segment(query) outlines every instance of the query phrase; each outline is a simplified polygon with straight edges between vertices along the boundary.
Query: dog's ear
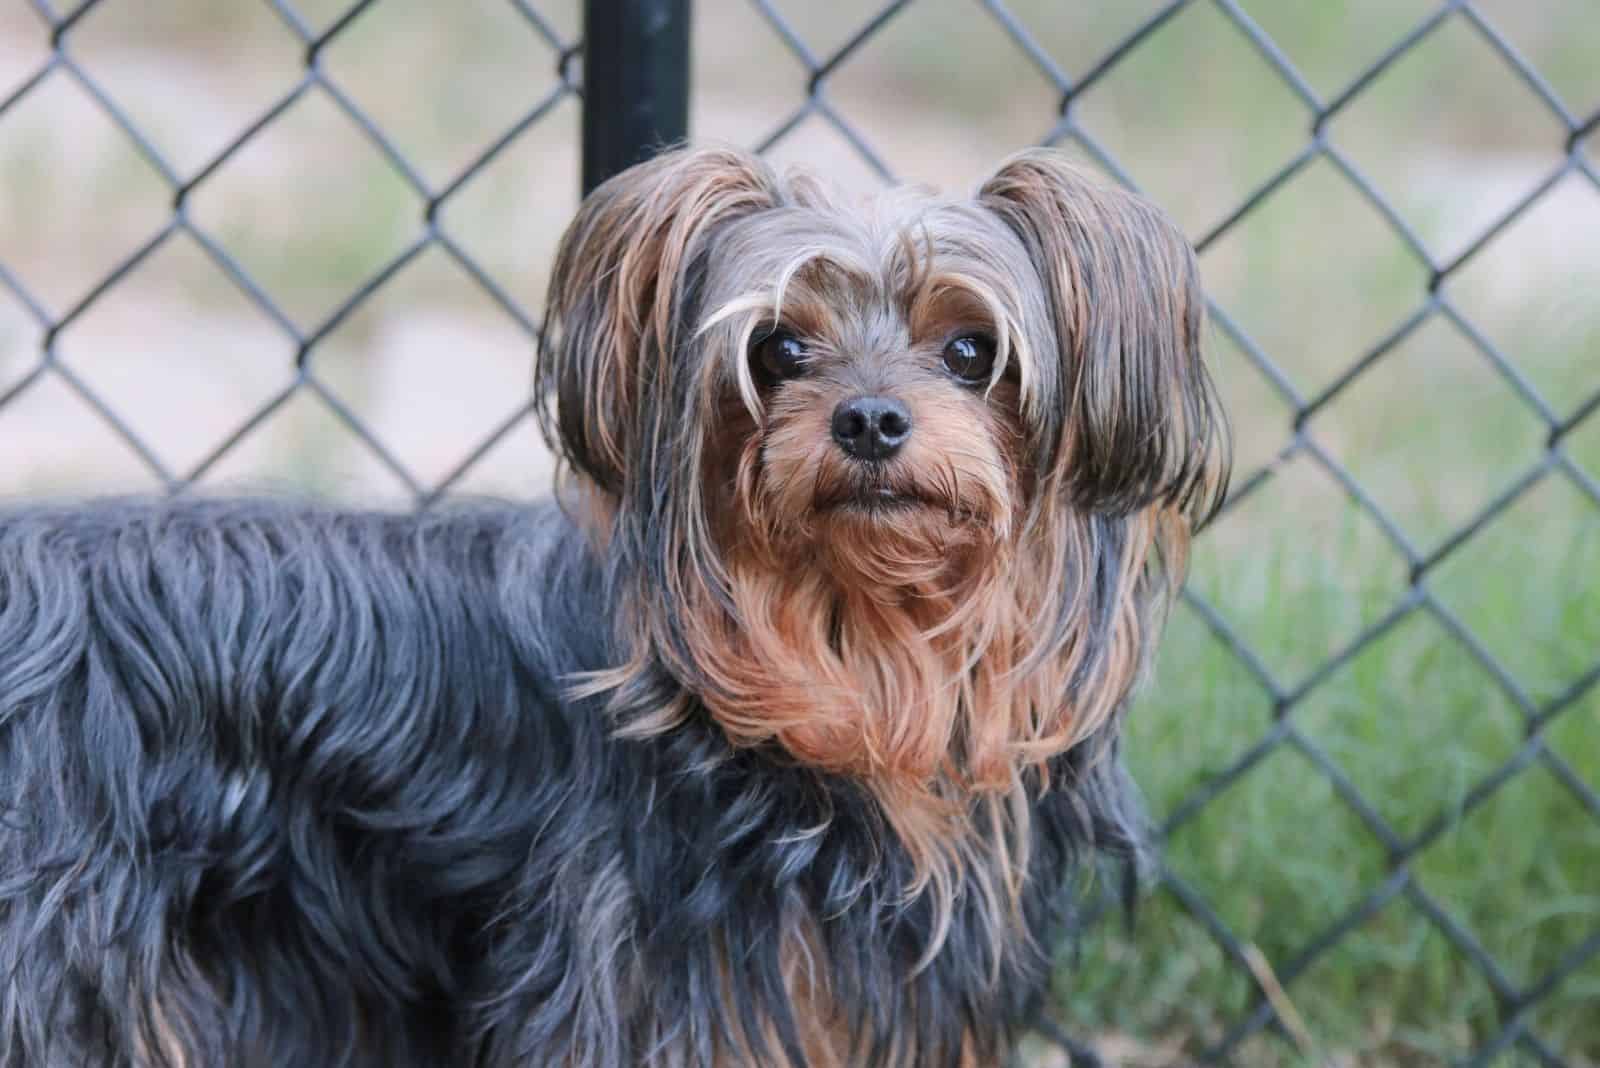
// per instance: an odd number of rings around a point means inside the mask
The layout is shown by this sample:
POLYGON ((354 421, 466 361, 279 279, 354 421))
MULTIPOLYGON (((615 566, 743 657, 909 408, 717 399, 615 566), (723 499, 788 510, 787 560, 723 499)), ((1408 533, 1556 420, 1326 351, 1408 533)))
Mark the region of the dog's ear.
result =
POLYGON ((586 198, 559 246, 552 274, 535 375, 535 400, 544 437, 574 469, 611 496, 621 495, 629 465, 651 431, 650 420, 668 419, 676 348, 692 335, 693 289, 711 236, 722 222, 775 204, 776 185, 768 167, 754 156, 730 149, 677 149, 647 160, 607 180, 586 198))
POLYGON ((980 189, 979 202, 1002 218, 1023 243, 1043 283, 1050 307, 1058 359, 1042 369, 1062 397, 1041 432, 1037 469, 1065 489, 1078 508, 1126 515, 1151 505, 1174 506, 1192 515, 1209 511, 1227 476, 1227 428, 1212 384, 1200 355, 1205 306, 1194 253, 1178 228, 1161 210, 1137 195, 1096 182, 1072 167, 1057 153, 1036 148, 1011 157, 980 189))

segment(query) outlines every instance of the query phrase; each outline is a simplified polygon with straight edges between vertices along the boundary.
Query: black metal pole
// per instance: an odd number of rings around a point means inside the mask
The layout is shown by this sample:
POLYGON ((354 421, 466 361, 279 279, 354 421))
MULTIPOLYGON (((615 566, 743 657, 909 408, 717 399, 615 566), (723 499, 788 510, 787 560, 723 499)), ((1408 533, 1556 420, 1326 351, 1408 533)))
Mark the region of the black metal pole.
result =
POLYGON ((690 31, 690 0, 585 0, 583 74, 582 185, 585 193, 613 175, 687 135, 690 31))

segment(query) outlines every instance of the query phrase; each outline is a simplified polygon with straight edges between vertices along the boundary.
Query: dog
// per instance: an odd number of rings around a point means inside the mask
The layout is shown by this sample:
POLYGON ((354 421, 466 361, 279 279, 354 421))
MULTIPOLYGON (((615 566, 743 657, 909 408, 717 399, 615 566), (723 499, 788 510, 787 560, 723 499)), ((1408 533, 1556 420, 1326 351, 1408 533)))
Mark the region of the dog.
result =
POLYGON ((982 1066, 1002 1063, 1046 991, 1053 943, 1070 932, 1085 873, 1140 851, 1140 812, 1118 758, 1119 721, 1183 573, 1190 536, 1226 491, 1228 432, 1201 350, 1204 307, 1193 253, 1172 221, 1137 195, 1097 184, 1045 149, 1011 157, 968 199, 903 188, 863 204, 734 149, 682 147, 614 176, 584 201, 558 249, 532 385, 542 430, 566 471, 545 503, 461 502, 407 515, 262 498, 16 502, 0 518, 0 1066, 163 1068, 377 1066, 982 1066))

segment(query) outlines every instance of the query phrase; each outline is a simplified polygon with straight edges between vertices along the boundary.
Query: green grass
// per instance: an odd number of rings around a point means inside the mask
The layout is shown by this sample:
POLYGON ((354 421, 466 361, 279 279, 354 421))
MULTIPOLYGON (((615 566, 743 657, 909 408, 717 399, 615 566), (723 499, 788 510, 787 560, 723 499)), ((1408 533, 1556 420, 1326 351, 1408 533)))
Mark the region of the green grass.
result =
MULTIPOLYGON (((1410 843, 1441 819, 1455 821, 1407 863, 1413 883, 1473 935, 1517 987, 1533 983, 1600 926, 1600 823, 1541 760, 1462 815, 1472 789, 1518 753, 1528 740, 1523 712, 1437 619, 1416 611, 1330 675, 1285 714, 1297 733, 1326 754, 1401 841, 1410 843)), ((1230 931, 1280 969, 1396 871, 1379 840, 1308 757, 1286 744, 1257 764, 1174 832, 1165 851, 1170 869, 1207 899, 1230 931)), ((1307 493, 1317 473, 1305 462, 1292 465, 1200 541, 1191 582, 1253 648, 1283 688, 1292 689, 1404 596, 1407 573, 1375 527, 1333 491, 1307 493)), ((1568 689, 1600 655, 1600 513, 1559 474, 1546 478, 1426 577, 1427 588, 1461 619, 1539 708, 1568 689)), ((1465 1056, 1496 1033, 1499 1019, 1492 992, 1463 953, 1431 924, 1415 900, 1401 893, 1291 982, 1286 991, 1311 1037, 1313 1060, 1337 1054, 1365 1063, 1430 1064, 1465 1056)), ((1253 1007, 1254 986, 1169 891, 1160 890, 1140 905, 1133 933, 1105 924, 1063 968, 1057 990, 1061 1013, 1082 1031, 1183 1038, 1191 1052, 1212 1042, 1253 1007)), ((1130 718, 1129 759, 1158 822, 1217 777, 1274 724, 1273 707, 1262 687, 1193 610, 1175 611, 1151 687, 1130 718)), ((1579 1064, 1600 1060, 1600 959, 1592 959, 1558 986, 1531 1019, 1541 1039, 1579 1064)), ((1591 691, 1557 715, 1540 737, 1573 775, 1600 791, 1600 691, 1591 691)), ((1395 463, 1420 486, 1461 464, 1424 409, 1397 433, 1412 439, 1395 463)), ((1290 1044, 1258 1036, 1240 1050, 1243 1063, 1300 1063, 1290 1044)))

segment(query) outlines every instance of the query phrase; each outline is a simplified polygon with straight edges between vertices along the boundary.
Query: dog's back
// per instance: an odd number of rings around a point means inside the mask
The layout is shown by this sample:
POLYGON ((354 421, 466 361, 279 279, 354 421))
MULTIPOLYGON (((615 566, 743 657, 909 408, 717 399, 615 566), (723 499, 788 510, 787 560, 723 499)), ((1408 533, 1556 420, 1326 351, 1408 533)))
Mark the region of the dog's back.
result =
POLYGON ((118 503, 0 513, 0 955, 0 1065, 159 1063, 164 1053, 187 1050, 188 1065, 319 1065, 346 1055, 352 1064, 460 1063, 462 1000, 481 987, 484 932, 527 858, 537 811, 556 819, 543 830, 559 836, 569 770, 580 743, 562 715, 554 680, 596 646, 573 532, 554 509, 478 507, 425 516, 338 513, 269 503, 118 503), (567 619, 540 618, 568 604, 567 619))

